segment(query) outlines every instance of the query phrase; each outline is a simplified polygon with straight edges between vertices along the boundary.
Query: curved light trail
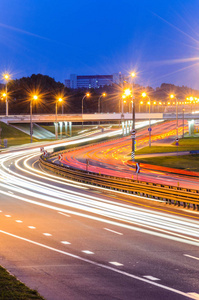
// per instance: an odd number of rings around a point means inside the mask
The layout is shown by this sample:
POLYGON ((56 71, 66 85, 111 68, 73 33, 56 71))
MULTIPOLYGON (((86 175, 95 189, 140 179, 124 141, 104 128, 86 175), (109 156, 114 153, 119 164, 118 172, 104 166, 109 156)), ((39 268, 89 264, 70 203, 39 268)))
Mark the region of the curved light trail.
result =
MULTIPOLYGON (((99 187, 94 187, 95 191, 87 184, 80 183, 45 172, 38 166, 38 159, 40 155, 40 147, 32 145, 26 148, 21 147, 15 150, 9 150, 0 154, 0 197, 5 196, 21 203, 34 205, 35 207, 42 208, 59 213, 61 217, 71 218, 73 216, 82 218, 86 222, 89 220, 100 224, 104 224, 108 231, 113 234, 122 234, 118 231, 125 230, 132 232, 137 232, 160 240, 165 240, 182 245, 198 249, 199 245, 199 227, 198 220, 199 214, 195 212, 189 212, 161 211, 161 206, 156 207, 142 204, 143 197, 131 195, 131 196, 121 192, 114 192, 114 194, 106 194, 106 189, 99 187), (132 205, 134 200, 140 201, 140 206, 132 205), (127 196, 129 203, 125 202, 127 196), (101 195, 94 192, 102 193, 101 195)), ((29 238, 21 237, 16 234, 7 232, 0 227, 0 232, 11 237, 22 240, 59 253, 75 256, 60 249, 37 242, 29 238)), ((154 284, 148 280, 124 271, 118 271, 118 268, 109 267, 102 263, 98 265, 114 272, 120 272, 121 275, 131 277, 149 284, 154 284)), ((89 136, 76 140, 69 140, 63 143, 58 142, 58 145, 69 144, 80 144, 86 141, 97 140, 102 134, 96 133, 93 137, 89 136)), ((155 286, 165 289, 192 299, 197 299, 192 295, 167 286, 156 283, 155 286)), ((50 143, 44 147, 49 150, 56 145, 50 143)), ((35 224, 29 224, 29 230, 35 230, 35 224)), ((97 265, 96 261, 91 259, 86 262, 97 265)), ((50 237, 52 234, 45 231, 46 236, 50 237)), ((17 219, 16 224, 20 224, 21 220, 17 219)), ((121 264, 113 261, 117 267, 121 264)), ((107 135, 111 135, 111 131, 104 134, 107 135)), ((75 257, 84 261, 80 256, 75 257)), ((187 258, 193 254, 189 252, 187 258)), ((62 244, 71 244, 66 241, 62 244)), ((93 253, 91 250, 86 252, 93 253)))

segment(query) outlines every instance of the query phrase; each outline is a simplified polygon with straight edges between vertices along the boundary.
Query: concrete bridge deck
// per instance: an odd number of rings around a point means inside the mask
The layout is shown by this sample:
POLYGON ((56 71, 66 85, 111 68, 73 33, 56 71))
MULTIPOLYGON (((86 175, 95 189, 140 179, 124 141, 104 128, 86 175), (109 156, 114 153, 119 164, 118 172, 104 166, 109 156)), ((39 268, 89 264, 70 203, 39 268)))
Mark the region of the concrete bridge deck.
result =
MULTIPOLYGON (((46 114, 40 115, 32 114, 32 122, 37 123, 44 123, 65 122, 76 122, 109 121, 117 121, 122 120, 132 120, 132 113, 124 113, 123 115, 120 113, 96 113, 92 114, 60 114, 56 116, 55 114, 46 114)), ((151 113, 149 116, 149 113, 135 113, 135 120, 148 120, 149 118, 155 120, 171 120, 176 119, 176 113, 151 113)), ((30 115, 11 115, 7 116, 3 115, 0 115, 0 121, 7 124, 18 123, 30 123, 30 115)), ((199 114, 184 113, 184 119, 189 120, 195 119, 199 119, 199 114)), ((183 114, 179 112, 178 116, 179 120, 183 118, 183 114)))

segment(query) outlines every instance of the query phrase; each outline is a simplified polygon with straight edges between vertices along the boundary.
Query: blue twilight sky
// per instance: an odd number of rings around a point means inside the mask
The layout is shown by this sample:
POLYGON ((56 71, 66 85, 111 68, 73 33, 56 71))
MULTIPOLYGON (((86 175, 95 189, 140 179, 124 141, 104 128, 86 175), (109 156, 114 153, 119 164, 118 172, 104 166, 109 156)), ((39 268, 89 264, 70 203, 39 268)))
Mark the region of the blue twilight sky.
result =
POLYGON ((199 0, 72 0, 0 0, 0 72, 8 70, 13 74, 13 78, 19 78, 23 76, 29 76, 34 73, 40 73, 51 76, 62 82, 72 73, 81 74, 110 74, 117 72, 127 73, 136 69, 138 73, 137 83, 155 87, 164 82, 190 86, 199 90, 199 0))

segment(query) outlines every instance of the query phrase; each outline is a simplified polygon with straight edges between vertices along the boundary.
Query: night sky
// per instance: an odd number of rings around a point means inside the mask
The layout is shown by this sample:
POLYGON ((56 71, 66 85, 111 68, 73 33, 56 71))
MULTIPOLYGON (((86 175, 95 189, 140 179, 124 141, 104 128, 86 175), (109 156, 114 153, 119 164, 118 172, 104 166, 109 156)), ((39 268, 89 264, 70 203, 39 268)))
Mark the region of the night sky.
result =
POLYGON ((0 72, 10 71, 14 79, 39 73, 51 76, 62 82, 72 73, 81 75, 110 74, 118 72, 127 73, 133 70, 138 71, 137 83, 155 87, 164 82, 188 86, 199 89, 199 0, 193 0, 84 0, 0 0, 0 72))

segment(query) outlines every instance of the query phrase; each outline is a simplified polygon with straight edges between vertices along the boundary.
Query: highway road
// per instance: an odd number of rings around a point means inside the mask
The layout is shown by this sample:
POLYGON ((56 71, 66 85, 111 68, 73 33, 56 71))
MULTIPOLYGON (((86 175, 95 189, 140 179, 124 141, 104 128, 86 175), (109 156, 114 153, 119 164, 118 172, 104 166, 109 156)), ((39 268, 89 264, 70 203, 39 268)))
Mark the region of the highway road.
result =
MULTIPOLYGON (((80 169, 87 169, 86 163, 89 159, 89 164, 88 171, 120 177, 137 179, 141 181, 154 182, 160 184, 165 184, 178 186, 187 188, 198 189, 199 182, 197 178, 190 178, 190 176, 184 176, 176 174, 172 174, 164 171, 142 169, 138 176, 135 172, 135 168, 128 165, 127 163, 130 159, 131 147, 131 136, 127 136, 118 140, 108 141, 106 143, 93 145, 87 147, 63 154, 63 158, 62 163, 80 169)), ((153 130, 152 141, 155 142, 173 137, 175 140, 176 126, 175 120, 152 126, 153 130)), ((138 149, 148 145, 148 134, 147 129, 140 129, 137 134, 137 147, 138 149)), ((183 129, 182 122, 179 122, 179 134, 181 134, 183 129)), ((58 163, 58 156, 53 160, 58 163)))
MULTIPOLYGON (((198 213, 179 209, 168 208, 157 201, 146 202, 142 197, 107 191, 103 188, 91 187, 85 184, 78 183, 47 173, 40 169, 38 162, 41 144, 15 148, 0 154, 0 264, 32 288, 36 288, 48 300, 67 299, 199 299, 199 230, 198 213)), ((75 139, 64 143, 76 143, 75 139)), ((86 137, 81 140, 91 139, 86 137)))

